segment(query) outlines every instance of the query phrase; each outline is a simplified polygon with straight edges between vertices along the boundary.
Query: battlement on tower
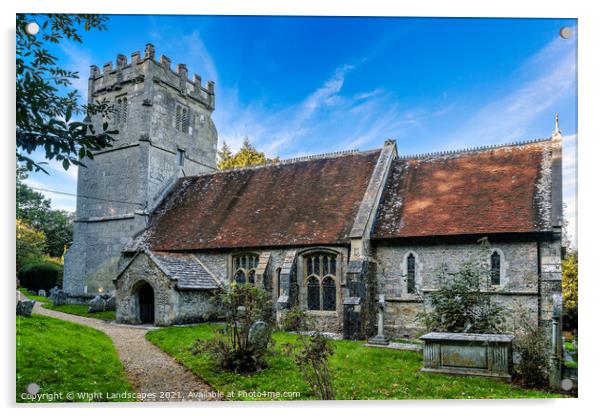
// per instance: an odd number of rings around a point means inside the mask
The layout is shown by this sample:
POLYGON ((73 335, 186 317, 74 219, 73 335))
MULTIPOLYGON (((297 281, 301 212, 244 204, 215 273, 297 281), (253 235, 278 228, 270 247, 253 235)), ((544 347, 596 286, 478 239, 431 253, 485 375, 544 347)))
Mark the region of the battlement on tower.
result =
POLYGON ((111 60, 104 64, 101 69, 96 65, 90 65, 88 97, 91 101, 108 92, 122 90, 126 85, 143 83, 147 81, 160 84, 176 92, 201 104, 211 112, 215 107, 215 82, 210 80, 203 87, 201 75, 194 74, 190 80, 186 64, 177 64, 175 71, 171 65, 171 58, 161 54, 159 60, 155 60, 155 50, 154 45, 147 43, 143 57, 139 51, 132 52, 130 61, 125 55, 118 53, 114 64, 111 60))

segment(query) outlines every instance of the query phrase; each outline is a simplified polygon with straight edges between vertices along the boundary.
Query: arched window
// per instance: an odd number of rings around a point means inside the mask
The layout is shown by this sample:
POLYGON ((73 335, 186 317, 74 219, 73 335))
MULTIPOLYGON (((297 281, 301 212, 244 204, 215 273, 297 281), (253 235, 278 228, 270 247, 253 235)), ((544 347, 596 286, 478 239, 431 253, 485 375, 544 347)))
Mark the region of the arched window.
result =
POLYGON ((311 253, 305 257, 305 276, 307 288, 307 306, 309 310, 325 310, 332 311, 336 310, 337 294, 336 282, 337 258, 336 254, 326 253, 311 253))
POLYGON ((310 276, 307 280, 307 292, 308 310, 320 310, 320 284, 318 280, 315 276, 310 276))
POLYGON ((280 280, 281 272, 281 268, 278 268, 277 271, 276 275, 277 287, 277 296, 280 297, 281 293, 281 284, 280 280))
POLYGON ((412 294, 416 293, 416 270, 415 257, 411 252, 407 257, 406 261, 407 285, 407 293, 412 294))
POLYGON ((495 250, 491 255, 491 285, 500 285, 501 275, 501 259, 500 254, 495 250))
POLYGON ((248 283, 254 286, 255 282, 255 278, 256 268, 259 262, 259 258, 257 254, 251 253, 246 253, 234 256, 233 257, 232 261, 233 279, 237 284, 242 285, 248 283))

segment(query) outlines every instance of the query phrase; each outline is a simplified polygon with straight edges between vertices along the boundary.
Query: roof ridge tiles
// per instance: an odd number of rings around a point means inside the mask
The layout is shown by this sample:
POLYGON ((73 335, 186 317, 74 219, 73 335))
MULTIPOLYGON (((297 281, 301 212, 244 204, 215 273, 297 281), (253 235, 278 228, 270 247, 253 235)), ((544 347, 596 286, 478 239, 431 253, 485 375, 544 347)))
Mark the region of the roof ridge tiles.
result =
POLYGON ((398 159, 416 159, 440 156, 453 155, 467 153, 472 153, 480 151, 497 149, 507 147, 514 147, 538 143, 547 141, 551 141, 551 138, 539 138, 535 139, 510 142, 509 143, 486 145, 478 146, 470 148, 430 152, 402 155, 398 156, 398 159))

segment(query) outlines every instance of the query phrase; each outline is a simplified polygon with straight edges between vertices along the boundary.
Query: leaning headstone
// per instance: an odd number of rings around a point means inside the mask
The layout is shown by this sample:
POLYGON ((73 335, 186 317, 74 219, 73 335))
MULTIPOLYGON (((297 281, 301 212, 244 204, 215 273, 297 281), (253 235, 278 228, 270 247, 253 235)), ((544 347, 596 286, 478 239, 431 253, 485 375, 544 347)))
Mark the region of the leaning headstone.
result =
POLYGON ((89 302, 89 306, 88 313, 90 313, 101 312, 105 310, 105 301, 102 297, 97 295, 89 302))
POLYGON ((37 295, 37 292, 34 290, 30 290, 32 289, 28 290, 28 293, 32 295, 37 295))
POLYGON ((46 297, 46 291, 44 289, 40 289, 38 292, 38 296, 46 297))
POLYGON ((30 317, 35 303, 35 300, 20 300, 17 304, 16 310, 16 314, 22 316, 30 317))
POLYGON ((249 342, 254 345, 255 349, 261 350, 266 348, 271 338, 271 331, 269 327, 266 322, 260 321, 255 321, 251 326, 249 330, 249 342))
POLYGON ((112 296, 108 298, 105 303, 105 310, 109 310, 112 311, 116 310, 116 297, 114 296, 112 296))
POLYGON ((66 304, 67 300, 67 293, 64 291, 60 289, 56 290, 56 291, 52 292, 50 297, 53 303, 53 306, 58 306, 66 304))

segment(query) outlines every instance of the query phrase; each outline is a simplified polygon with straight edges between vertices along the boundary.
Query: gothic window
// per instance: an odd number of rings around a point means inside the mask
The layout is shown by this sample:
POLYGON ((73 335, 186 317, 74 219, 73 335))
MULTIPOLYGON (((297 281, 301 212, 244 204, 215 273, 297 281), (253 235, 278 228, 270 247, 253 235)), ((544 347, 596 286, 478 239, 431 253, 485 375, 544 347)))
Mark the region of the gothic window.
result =
POLYGON ((309 310, 319 310, 336 311, 336 306, 337 291, 336 284, 336 255, 328 253, 312 253, 305 257, 305 274, 307 290, 307 306, 309 310))
POLYGON ((501 269, 501 259, 500 254, 496 251, 494 251, 491 255, 491 284, 494 285, 500 285, 501 269))
POLYGON ((259 259, 258 255, 253 253, 247 253, 234 256, 232 261, 233 279, 237 284, 242 285, 248 283, 254 286, 255 280, 256 269, 258 265, 259 259))
POLYGON ((279 297, 281 294, 281 284, 280 280, 281 274, 281 268, 279 268, 278 267, 276 276, 277 284, 277 296, 279 297))
POLYGON ((190 112, 188 108, 179 104, 176 104, 175 121, 175 127, 178 132, 188 133, 190 122, 190 112))
POLYGON ((415 260, 415 256, 410 253, 407 257, 406 261, 407 285, 407 293, 412 294, 416 293, 416 275, 415 260))
POLYGON ((320 310, 320 284, 318 280, 315 276, 310 276, 307 280, 307 288, 308 310, 320 310))

